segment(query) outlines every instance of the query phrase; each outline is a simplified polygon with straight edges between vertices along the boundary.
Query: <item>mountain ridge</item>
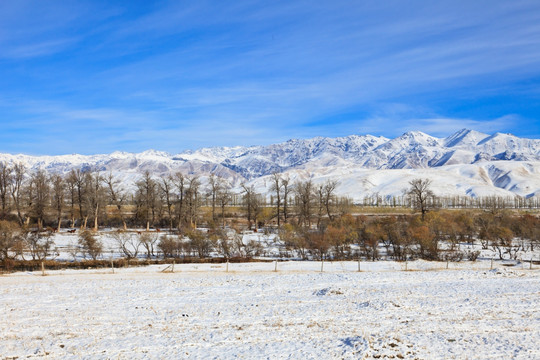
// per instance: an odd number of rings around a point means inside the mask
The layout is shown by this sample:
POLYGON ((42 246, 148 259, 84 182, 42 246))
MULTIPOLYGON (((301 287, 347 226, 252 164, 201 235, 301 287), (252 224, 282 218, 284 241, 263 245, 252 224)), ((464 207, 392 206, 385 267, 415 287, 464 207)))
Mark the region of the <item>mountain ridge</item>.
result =
MULTIPOLYGON (((308 139, 292 139, 278 144, 228 147, 213 147, 190 150, 175 154, 154 150, 148 150, 138 153, 116 151, 111 154, 40 156, 0 154, 0 162, 10 163, 21 162, 31 170, 44 169, 53 173, 65 173, 74 168, 92 169, 114 173, 126 181, 135 179, 146 170, 157 176, 162 176, 179 171, 185 174, 196 174, 204 177, 214 173, 227 179, 236 187, 242 182, 258 184, 276 171, 292 177, 305 178, 307 172, 316 181, 327 179, 329 173, 344 183, 350 183, 348 176, 364 184, 374 183, 367 179, 370 171, 401 171, 407 179, 409 175, 435 177, 438 169, 441 174, 449 171, 454 175, 456 167, 464 169, 460 176, 466 178, 456 183, 454 188, 441 189, 450 194, 463 193, 472 196, 489 193, 489 188, 493 188, 493 193, 500 193, 501 188, 505 193, 526 196, 535 196, 540 193, 540 185, 535 177, 540 178, 540 139, 520 138, 511 134, 495 133, 491 135, 468 129, 462 129, 447 137, 438 138, 419 131, 409 131, 393 139, 370 135, 352 135, 341 137, 316 137, 308 139), (474 191, 471 182, 484 178, 483 191, 474 191), (499 173, 504 170, 506 176, 504 181, 499 173)), ((396 193, 395 187, 389 188, 374 186, 379 192, 396 193)), ((355 194, 366 189, 354 191, 352 184, 347 190, 355 194)))

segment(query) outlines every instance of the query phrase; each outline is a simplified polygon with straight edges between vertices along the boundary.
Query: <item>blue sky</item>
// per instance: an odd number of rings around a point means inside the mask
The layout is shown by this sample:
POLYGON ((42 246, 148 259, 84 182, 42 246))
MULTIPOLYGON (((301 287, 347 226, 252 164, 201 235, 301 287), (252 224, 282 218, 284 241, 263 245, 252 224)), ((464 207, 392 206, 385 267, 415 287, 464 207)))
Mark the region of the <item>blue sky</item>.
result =
POLYGON ((201 147, 267 144, 298 138, 367 134, 395 137, 409 130, 420 130, 435 136, 446 136, 464 127, 490 133, 498 131, 533 138, 540 138, 540 2, 536 1, 263 1, 16 1, 0 1, 0 152, 36 154, 105 153, 117 150, 137 152, 152 148, 173 153, 201 147))

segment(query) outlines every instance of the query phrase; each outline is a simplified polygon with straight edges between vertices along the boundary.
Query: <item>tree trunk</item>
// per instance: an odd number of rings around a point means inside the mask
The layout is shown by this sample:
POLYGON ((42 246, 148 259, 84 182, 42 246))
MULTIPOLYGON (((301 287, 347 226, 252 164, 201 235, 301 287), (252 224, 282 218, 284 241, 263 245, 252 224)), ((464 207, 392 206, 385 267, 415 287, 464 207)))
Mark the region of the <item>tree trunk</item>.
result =
POLYGON ((215 223, 216 220, 215 211, 215 205, 216 201, 215 190, 212 195, 212 219, 215 223))
POLYGON ((98 217, 99 205, 96 205, 96 207, 94 219, 94 231, 98 232, 98 217))
POLYGON ((21 225, 22 226, 24 222, 24 220, 19 209, 17 209, 17 213, 19 225, 21 225))
POLYGON ((225 226, 225 222, 224 211, 224 206, 222 206, 222 212, 221 210, 222 215, 221 213, 222 217, 222 227, 224 230, 225 226))

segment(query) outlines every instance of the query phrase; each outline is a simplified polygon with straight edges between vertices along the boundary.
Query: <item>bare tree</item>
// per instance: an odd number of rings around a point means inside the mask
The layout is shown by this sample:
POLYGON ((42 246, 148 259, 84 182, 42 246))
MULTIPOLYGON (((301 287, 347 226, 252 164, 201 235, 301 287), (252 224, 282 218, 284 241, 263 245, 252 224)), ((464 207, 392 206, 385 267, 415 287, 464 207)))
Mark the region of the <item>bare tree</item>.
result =
POLYGON ((217 194, 217 201, 220 207, 221 211, 221 216, 222 226, 224 229, 225 225, 225 208, 231 201, 232 197, 230 191, 230 185, 223 180, 222 181, 222 185, 221 185, 218 193, 217 194))
POLYGON ((40 230, 43 228, 45 213, 48 204, 49 196, 49 185, 47 177, 45 171, 40 169, 31 176, 30 187, 30 199, 32 208, 32 212, 34 216, 37 220, 37 225, 40 230))
POLYGON ((56 211, 57 217, 57 231, 60 231, 62 218, 62 212, 64 205, 65 187, 65 183, 61 175, 57 174, 53 174, 50 178, 50 180, 52 187, 53 204, 56 211))
POLYGON ((109 202, 116 207, 117 212, 122 222, 123 228, 125 230, 127 230, 127 226, 123 210, 123 206, 126 202, 127 194, 121 185, 121 182, 113 177, 112 173, 108 173, 110 174, 104 178, 104 181, 107 191, 109 202))
POLYGON ((22 214, 22 199, 24 182, 25 174, 25 166, 21 163, 16 163, 13 168, 13 176, 11 177, 10 190, 13 203, 17 212, 17 216, 20 226, 23 226, 24 220, 22 214))
POLYGON ((199 188, 201 184, 199 178, 196 176, 193 176, 186 178, 188 186, 186 190, 185 195, 187 215, 189 222, 191 228, 197 228, 197 220, 198 212, 200 205, 199 192, 199 188))
POLYGON ((324 185, 320 184, 316 189, 315 194, 317 198, 317 229, 322 230, 321 221, 322 223, 322 218, 325 213, 324 199, 325 199, 324 189, 324 185))
POLYGON ((149 171, 145 171, 142 179, 136 183, 138 190, 138 197, 143 210, 146 224, 146 231, 149 231, 150 228, 150 224, 154 222, 155 218, 156 196, 156 182, 151 176, 149 171))
POLYGON ((4 163, 5 162, 0 162, 0 203, 1 208, 0 217, 1 219, 5 219, 9 212, 9 189, 12 179, 12 173, 13 169, 9 166, 4 163))
POLYGON ((260 201, 257 193, 256 193, 253 185, 248 186, 245 183, 241 184, 244 193, 243 196, 243 200, 244 206, 246 210, 249 230, 251 229, 254 222, 257 229, 257 219, 260 214, 261 210, 260 201))
POLYGON ((120 250, 128 259, 136 258, 138 254, 141 245, 141 241, 135 237, 137 236, 123 231, 122 232, 118 232, 112 235, 120 250))
MULTIPOLYGON (((97 232, 99 223, 98 219, 101 211, 105 210, 105 190, 103 186, 103 178, 98 170, 91 172, 87 172, 86 175, 85 180, 87 188, 86 195, 86 201, 93 214, 94 225, 93 229, 97 232)), ((86 219, 85 221, 85 228, 86 226, 86 219)))
POLYGON ((339 183, 338 181, 334 180, 329 180, 325 182, 323 190, 323 199, 324 205, 326 209, 326 212, 330 221, 334 220, 331 209, 332 208, 335 196, 335 191, 339 183))
POLYGON ((425 179, 415 179, 409 182, 411 186, 407 192, 407 193, 411 198, 413 205, 415 209, 421 212, 422 220, 425 220, 425 215, 428 211, 430 206, 429 201, 434 197, 433 193, 430 188, 431 180, 425 179))
POLYGON ((211 198, 212 215, 212 219, 214 222, 217 220, 216 213, 216 208, 217 198, 221 188, 222 182, 219 177, 212 173, 209 177, 208 179, 209 189, 209 194, 211 198))
POLYGON ((145 249, 147 254, 147 258, 151 259, 150 258, 155 255, 154 253, 156 245, 159 239, 159 238, 158 234, 154 233, 146 232, 140 235, 140 243, 144 248, 145 249))
POLYGON ((306 227, 311 227, 311 219, 313 215, 313 184, 311 179, 303 182, 301 181, 295 184, 294 189, 297 200, 298 223, 306 227))
POLYGON ((289 195, 290 197, 291 188, 289 185, 289 179, 287 178, 282 178, 281 181, 281 186, 283 190, 283 214, 284 222, 287 223, 288 219, 288 215, 289 215, 288 211, 289 195))
POLYGON ((80 169, 72 169, 67 178, 68 183, 73 184, 75 189, 76 199, 78 205, 79 211, 80 225, 81 229, 86 228, 86 221, 87 217, 84 198, 85 199, 86 186, 85 185, 85 173, 80 169))
POLYGON ((169 225, 169 229, 172 230, 173 226, 173 183, 171 177, 163 177, 159 183, 159 194, 162 201, 166 206, 169 225))
POLYGON ((280 213, 282 201, 282 196, 283 180, 280 174, 276 172, 272 174, 272 178, 271 179, 272 181, 270 190, 274 192, 276 196, 276 213, 277 223, 278 229, 280 226, 281 215, 280 213))
POLYGON ((507 252, 511 259, 517 259, 517 255, 519 248, 513 242, 514 235, 509 227, 503 226, 497 226, 492 228, 493 236, 494 240, 491 242, 492 248, 498 252, 499 258, 501 260, 503 260, 503 254, 507 252))
POLYGON ((70 173, 65 176, 64 182, 65 181, 66 190, 69 203, 69 208, 70 226, 72 229, 75 225, 75 217, 76 211, 75 207, 77 203, 77 190, 75 180, 73 176, 72 177, 70 173))
POLYGON ((175 211, 177 219, 177 226, 180 231, 183 224, 183 220, 185 209, 184 203, 185 199, 186 180, 183 174, 178 172, 172 176, 172 180, 176 189, 177 193, 177 199, 175 207, 175 211))

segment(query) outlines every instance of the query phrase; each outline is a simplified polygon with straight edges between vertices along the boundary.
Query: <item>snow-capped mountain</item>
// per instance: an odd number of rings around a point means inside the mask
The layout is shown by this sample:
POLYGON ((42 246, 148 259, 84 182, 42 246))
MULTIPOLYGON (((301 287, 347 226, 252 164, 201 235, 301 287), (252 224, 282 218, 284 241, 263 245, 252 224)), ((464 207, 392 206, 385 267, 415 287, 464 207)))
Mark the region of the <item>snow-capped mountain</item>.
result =
POLYGON ((312 178, 315 182, 336 179, 340 181, 339 192, 358 199, 370 193, 389 194, 401 193, 411 179, 419 176, 432 179, 435 193, 450 195, 510 195, 533 196, 540 195, 540 140, 520 138, 510 134, 497 133, 490 135, 471 130, 463 129, 446 138, 437 138, 418 131, 408 132, 399 137, 392 139, 367 135, 355 135, 335 138, 319 137, 303 140, 293 139, 283 143, 265 146, 205 148, 173 155, 163 152, 151 150, 140 153, 115 152, 111 154, 89 155, 36 156, 0 154, 0 162, 12 163, 21 162, 33 171, 39 168, 56 173, 66 173, 73 168, 94 169, 112 173, 131 183, 144 172, 149 171, 157 177, 177 172, 206 176, 213 173, 228 179, 234 186, 247 181, 264 190, 268 176, 275 172, 279 172, 293 179, 312 178))

